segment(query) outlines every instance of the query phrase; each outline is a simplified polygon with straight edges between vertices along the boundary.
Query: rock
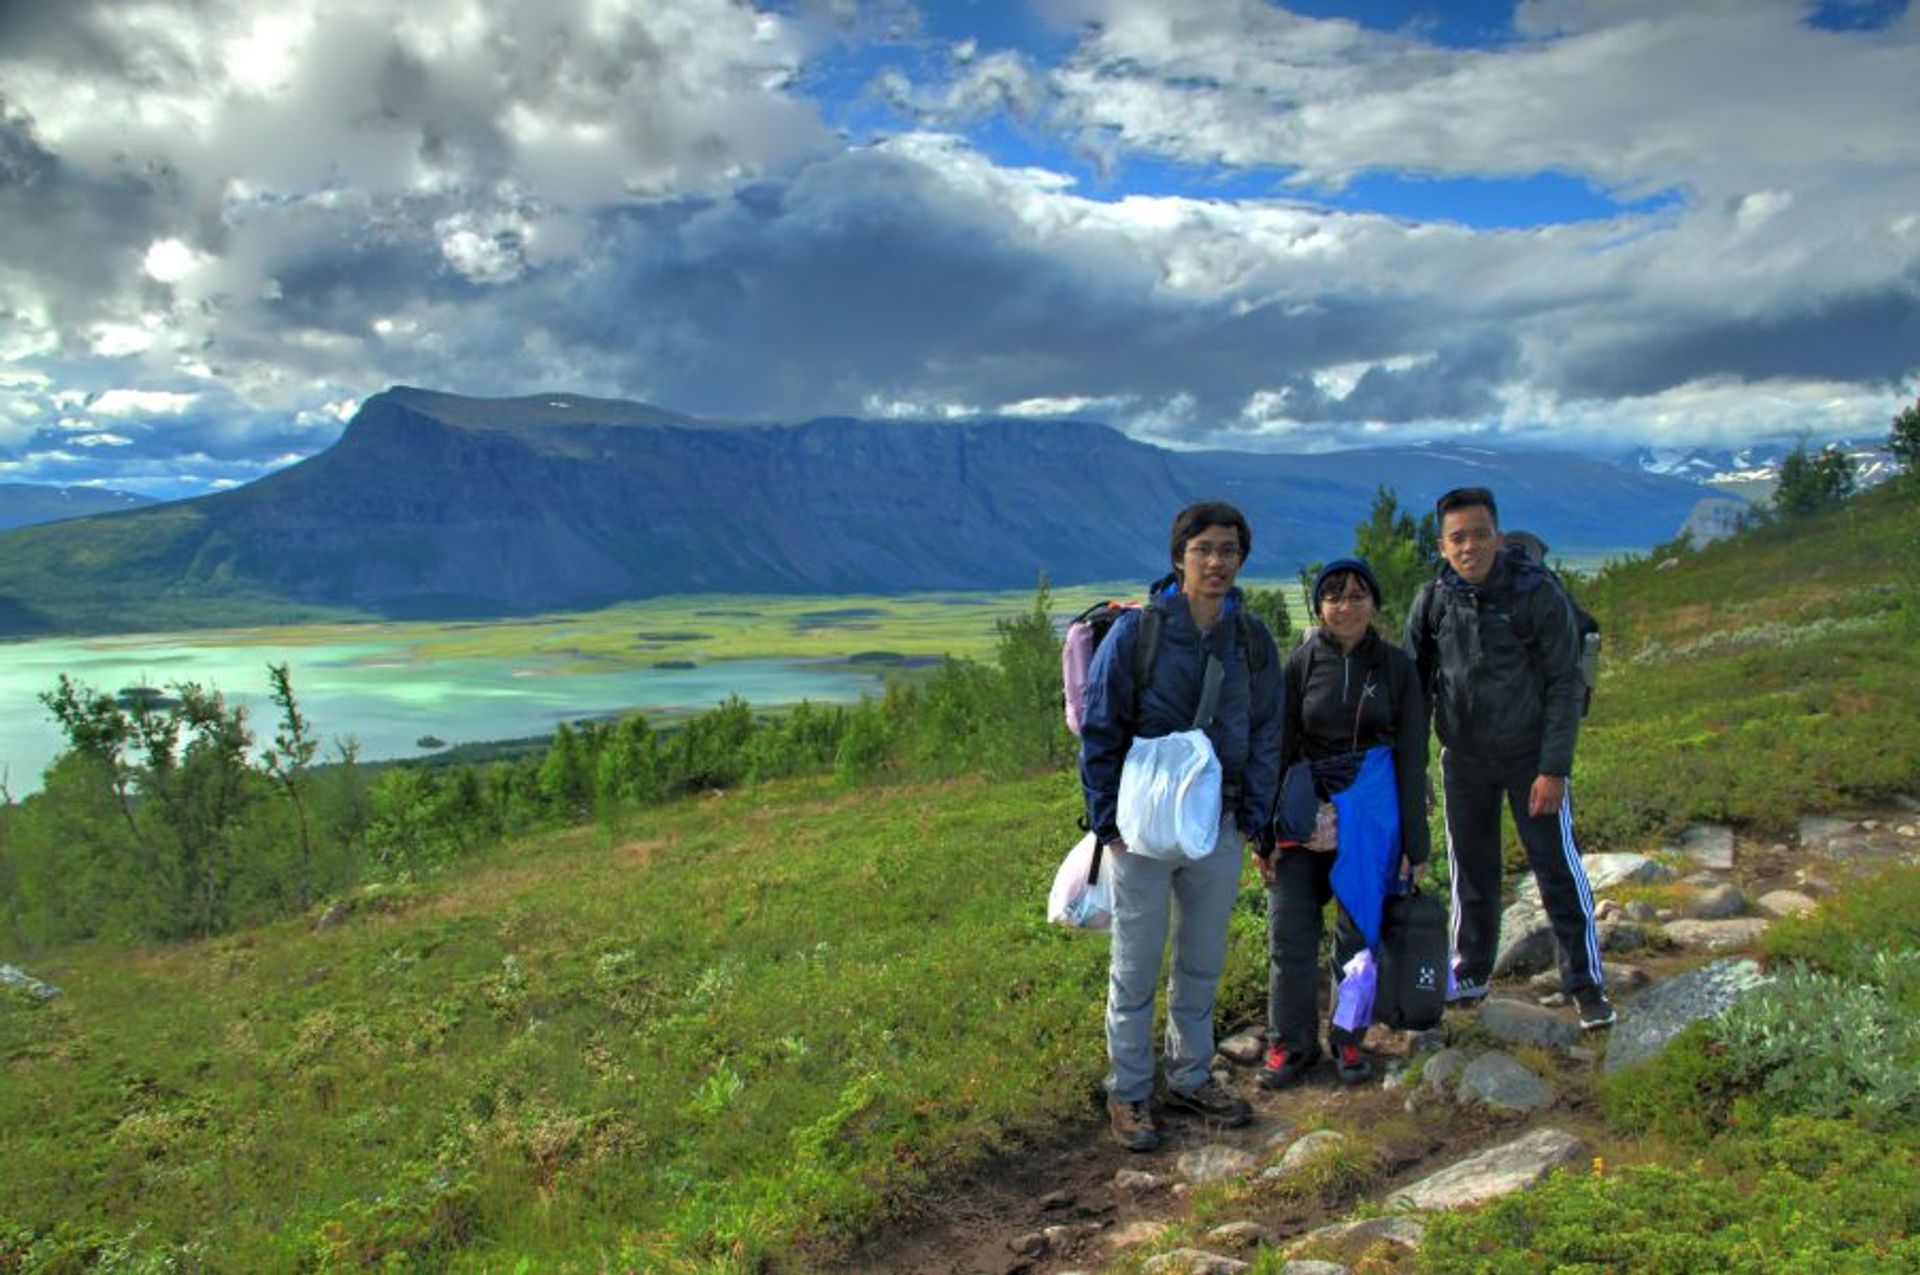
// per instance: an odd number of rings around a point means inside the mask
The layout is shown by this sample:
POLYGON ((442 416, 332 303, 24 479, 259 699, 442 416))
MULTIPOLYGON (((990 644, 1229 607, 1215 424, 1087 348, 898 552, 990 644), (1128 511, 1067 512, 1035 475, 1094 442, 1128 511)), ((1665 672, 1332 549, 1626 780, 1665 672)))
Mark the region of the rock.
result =
POLYGON ((1738 916, 1745 912, 1747 905, 1746 897, 1738 886, 1730 883, 1722 883, 1703 890, 1692 899, 1689 911, 1692 917, 1705 920, 1721 920, 1738 916))
POLYGON ((1334 1262, 1304 1259, 1287 1260, 1280 1268, 1280 1275, 1351 1275, 1348 1267, 1334 1262))
POLYGON ((1536 1129, 1511 1142, 1478 1154, 1440 1171, 1388 1197, 1388 1206, 1416 1209, 1450 1209, 1479 1203, 1535 1185, 1552 1169, 1584 1154, 1584 1144, 1576 1137, 1556 1128, 1536 1129))
POLYGON ((1262 1032, 1249 1030, 1238 1033, 1219 1043, 1218 1051, 1232 1062, 1244 1066, 1255 1065, 1261 1061, 1264 1051, 1264 1036, 1262 1032))
POLYGON ((1192 1248, 1180 1248, 1150 1259, 1144 1263, 1142 1270, 1157 1275, 1235 1275, 1250 1269, 1249 1263, 1240 1260, 1192 1248))
POLYGON ((1758 908, 1763 912, 1775 917, 1798 916, 1813 912, 1818 906, 1815 900, 1800 891, 1779 888, 1764 895, 1757 902, 1758 908))
POLYGON ((1456 1091, 1456 1100, 1463 1105, 1478 1103, 1499 1112, 1520 1113, 1538 1110, 1551 1104, 1554 1099, 1553 1091, 1535 1074, 1507 1054, 1491 1051, 1473 1060, 1462 1073, 1456 1091))
POLYGON ((1298 1171, 1318 1159, 1331 1153, 1347 1141, 1346 1135, 1330 1130, 1320 1130, 1304 1135, 1291 1145, 1278 1161, 1263 1171, 1259 1176, 1264 1181, 1278 1180, 1298 1171))
POLYGON ((1073 1192, 1065 1190, 1057 1190, 1042 1197, 1039 1201, 1040 1208, 1044 1211, 1054 1211, 1072 1208, 1077 1202, 1077 1197, 1073 1192))
POLYGON ((1895 828, 1896 835, 1905 838, 1911 838, 1920 837, 1920 826, 1909 824, 1902 824, 1895 828))
POLYGON ((1798 824, 1798 839, 1803 849, 1819 852, 1833 851, 1835 842, 1847 838, 1855 829, 1855 824, 1848 820, 1818 815, 1801 817, 1798 824))
POLYGON ((1530 1044, 1564 1048, 1576 1042, 1580 1034, 1577 1024, 1541 1007, 1505 997, 1491 997, 1482 1003, 1478 1016, 1480 1026, 1497 1040, 1511 1045, 1530 1044))
POLYGON ((1028 1257, 1041 1257, 1052 1248, 1048 1237, 1040 1232, 1032 1232, 1014 1238, 1008 1241, 1008 1248, 1017 1255, 1028 1257))
POLYGON ((1117 1251, 1140 1246, 1154 1241, 1169 1229, 1169 1223, 1142 1219, 1116 1228, 1106 1236, 1106 1245, 1110 1250, 1117 1251))
POLYGON ((1629 920, 1600 922, 1596 927, 1597 936, 1604 951, 1633 951, 1646 947, 1646 931, 1640 923, 1629 920))
POLYGON ((10 964, 0 964, 0 987, 17 989, 36 1001, 48 1001, 62 994, 61 989, 32 976, 22 969, 10 964))
POLYGON ((1606 986, 1610 989, 1618 991, 1630 991, 1645 987, 1651 981, 1648 973, 1641 967, 1627 963, 1603 962, 1603 976, 1606 986))
POLYGON ((1657 909, 1650 903, 1643 900, 1633 900, 1626 905, 1624 911, 1627 919, 1643 923, 1651 922, 1658 919, 1657 909))
POLYGON ((1217 1226, 1208 1232, 1206 1238, 1212 1243, 1243 1248, 1252 1248, 1262 1245, 1271 1245, 1274 1241, 1273 1233, 1260 1224, 1249 1221, 1238 1221, 1217 1226))
POLYGON ((1717 961, 1654 985, 1621 1010, 1608 1038, 1604 1069, 1608 1074, 1658 1055, 1676 1035, 1694 1022, 1717 1017, 1744 996, 1771 980, 1754 961, 1741 958, 1717 961))
POLYGON ((1710 824, 1694 824, 1683 831, 1674 849, 1702 867, 1717 871, 1728 871, 1734 867, 1735 849, 1733 830, 1725 826, 1710 824))
POLYGON ((1668 908, 1661 908, 1656 910, 1655 916, 1657 921, 1663 924, 1668 923, 1678 918, 1678 914, 1674 909, 1668 908))
POLYGON ((1711 952, 1725 951, 1746 946, 1765 933, 1772 923, 1768 918, 1736 918, 1725 920, 1676 920, 1665 927, 1665 933, 1670 940, 1683 946, 1703 948, 1711 952))
POLYGON ((1252 1154, 1224 1144, 1213 1144, 1182 1153, 1177 1159, 1177 1167, 1182 1176, 1194 1183, 1212 1182, 1243 1175, 1254 1167, 1256 1160, 1252 1154))
POLYGON ((1441 1051, 1428 1061, 1421 1073, 1421 1087, 1428 1090, 1445 1091, 1465 1068, 1470 1059, 1465 1050, 1450 1047, 1441 1051))
POLYGON ((1521 899, 1503 911, 1500 931, 1501 939, 1492 968, 1492 976, 1496 978, 1535 971, 1550 965, 1554 958, 1554 944, 1550 924, 1544 911, 1537 902, 1521 899))
POLYGON ((1135 1195, 1150 1194, 1165 1189, 1168 1184, 1167 1180, 1150 1172, 1130 1169, 1122 1169, 1115 1174, 1113 1185, 1116 1190, 1135 1195))
POLYGON ((1054 1253, 1064 1253, 1074 1248, 1081 1240, 1098 1231, 1099 1227, 1089 1224, 1055 1225, 1042 1228, 1041 1234, 1045 1236, 1054 1253))
POLYGON ((1364 1246, 1385 1240, 1410 1250, 1417 1249, 1424 1238, 1425 1226, 1415 1219, 1401 1215, 1335 1223, 1321 1227, 1309 1233, 1302 1242, 1353 1243, 1364 1246))
POLYGON ((1564 992, 1554 991, 1549 994, 1540 996, 1537 1001, 1538 1006, 1548 1009, 1560 1009, 1570 1003, 1570 999, 1564 992))
POLYGON ((1892 799, 1894 805, 1901 810, 1911 813, 1920 813, 1920 797, 1909 794, 1896 794, 1892 799))

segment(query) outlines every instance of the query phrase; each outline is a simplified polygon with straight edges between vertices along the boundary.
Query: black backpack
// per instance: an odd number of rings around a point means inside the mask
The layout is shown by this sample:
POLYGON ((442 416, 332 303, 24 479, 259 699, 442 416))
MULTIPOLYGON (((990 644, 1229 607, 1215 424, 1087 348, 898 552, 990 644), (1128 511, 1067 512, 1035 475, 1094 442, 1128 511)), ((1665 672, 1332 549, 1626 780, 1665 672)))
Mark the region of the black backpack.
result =
POLYGON ((1445 1003, 1449 957, 1448 912, 1437 897, 1414 888, 1388 898, 1383 907, 1374 1011, 1374 1020, 1396 1030, 1425 1031, 1440 1023, 1445 1003))

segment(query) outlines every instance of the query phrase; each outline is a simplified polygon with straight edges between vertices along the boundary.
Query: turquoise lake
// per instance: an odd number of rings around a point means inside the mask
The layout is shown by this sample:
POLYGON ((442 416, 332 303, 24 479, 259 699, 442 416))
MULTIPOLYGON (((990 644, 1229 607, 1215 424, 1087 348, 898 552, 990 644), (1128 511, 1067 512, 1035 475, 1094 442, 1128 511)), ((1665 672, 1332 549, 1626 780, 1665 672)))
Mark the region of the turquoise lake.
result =
POLYGON ((281 647, 202 634, 41 640, 0 646, 0 775, 16 798, 38 789, 44 769, 62 746, 62 733, 38 697, 55 688, 61 672, 98 691, 189 682, 216 688, 232 703, 244 704, 258 744, 269 744, 275 728, 266 670, 269 663, 288 663, 300 707, 332 758, 334 740, 355 739, 365 760, 424 756, 415 741, 431 734, 449 745, 548 734, 561 722, 633 710, 657 714, 699 712, 736 693, 758 708, 803 700, 849 702, 882 689, 879 674, 840 663, 766 659, 718 661, 691 669, 638 668, 603 672, 560 671, 561 660, 529 656, 423 661, 412 658, 406 639, 351 641, 281 647))

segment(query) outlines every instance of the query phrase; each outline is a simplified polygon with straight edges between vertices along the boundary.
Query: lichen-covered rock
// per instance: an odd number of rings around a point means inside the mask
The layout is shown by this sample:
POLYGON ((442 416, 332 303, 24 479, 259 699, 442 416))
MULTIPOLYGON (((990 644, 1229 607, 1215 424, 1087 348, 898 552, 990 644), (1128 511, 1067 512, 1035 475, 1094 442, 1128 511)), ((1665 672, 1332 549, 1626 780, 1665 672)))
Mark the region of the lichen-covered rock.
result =
POLYGON ((1491 1052, 1474 1059, 1463 1071, 1456 1089, 1456 1100, 1462 1104, 1478 1104, 1502 1113, 1526 1113, 1544 1108, 1554 1101, 1552 1088, 1527 1068, 1505 1053, 1491 1052))
POLYGON ((1555 1128, 1536 1129, 1509 1143, 1487 1150, 1438 1172, 1388 1197, 1388 1205, 1413 1209, 1451 1209, 1472 1205, 1533 1186, 1554 1168, 1571 1161, 1585 1152, 1581 1139, 1555 1128))
POLYGON ((1739 1000, 1772 980, 1755 962, 1742 958, 1716 961, 1654 985, 1621 1009, 1608 1038, 1604 1069, 1608 1074, 1658 1055, 1672 1039, 1692 1023, 1719 1016, 1739 1000))

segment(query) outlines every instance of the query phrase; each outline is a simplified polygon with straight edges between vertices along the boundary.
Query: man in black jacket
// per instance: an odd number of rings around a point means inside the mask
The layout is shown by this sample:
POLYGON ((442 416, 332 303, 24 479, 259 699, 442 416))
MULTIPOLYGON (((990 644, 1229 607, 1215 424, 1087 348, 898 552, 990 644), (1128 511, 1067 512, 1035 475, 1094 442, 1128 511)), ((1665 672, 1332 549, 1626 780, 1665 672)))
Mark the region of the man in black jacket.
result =
POLYGON ((1483 487, 1449 491, 1436 503, 1443 568, 1423 587, 1410 612, 1405 642, 1428 692, 1441 752, 1452 898, 1454 999, 1472 1002, 1486 997, 1499 938, 1501 878, 1500 807, 1503 797, 1511 810, 1557 942, 1562 984, 1578 1005, 1583 1029, 1611 1024, 1615 1013, 1606 996, 1591 891, 1574 836, 1569 783, 1584 694, 1576 620, 1566 593, 1545 569, 1501 544, 1494 495, 1483 487))

